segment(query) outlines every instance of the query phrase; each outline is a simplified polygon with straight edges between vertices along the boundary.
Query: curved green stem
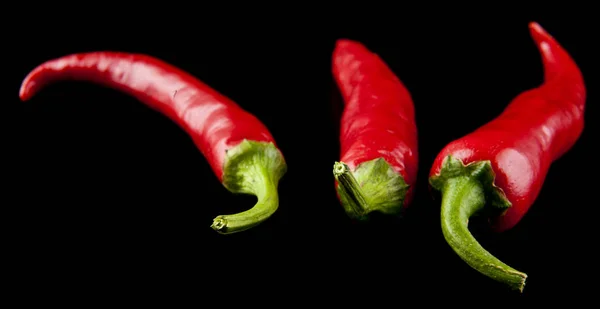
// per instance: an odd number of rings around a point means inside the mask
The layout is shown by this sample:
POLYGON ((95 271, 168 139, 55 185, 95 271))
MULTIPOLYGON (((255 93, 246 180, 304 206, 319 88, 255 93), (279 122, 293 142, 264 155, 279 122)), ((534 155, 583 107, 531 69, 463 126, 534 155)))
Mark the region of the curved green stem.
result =
POLYGON ((493 279, 506 284, 512 288, 522 292, 525 285, 527 275, 514 269, 500 261, 484 249, 476 240, 468 230, 468 221, 471 216, 483 210, 486 203, 484 187, 480 181, 474 177, 466 176, 458 176, 446 180, 442 190, 441 222, 443 235, 448 243, 459 256, 474 269, 493 279))
POLYGON ((244 140, 243 142, 228 151, 223 176, 223 184, 230 192, 237 193, 252 194, 256 196, 258 201, 251 209, 235 214, 217 216, 210 227, 222 234, 231 234, 249 229, 265 221, 275 213, 279 206, 278 187, 279 180, 286 173, 287 168, 284 158, 277 148, 271 143, 267 143, 244 140))
POLYGON ((223 234, 229 234, 246 230, 259 224, 268 218, 277 210, 279 201, 277 187, 269 177, 265 175, 262 175, 262 179, 256 187, 256 195, 258 199, 257 203, 250 209, 236 214, 228 215, 221 215, 216 217, 213 221, 211 227, 215 230, 223 234))

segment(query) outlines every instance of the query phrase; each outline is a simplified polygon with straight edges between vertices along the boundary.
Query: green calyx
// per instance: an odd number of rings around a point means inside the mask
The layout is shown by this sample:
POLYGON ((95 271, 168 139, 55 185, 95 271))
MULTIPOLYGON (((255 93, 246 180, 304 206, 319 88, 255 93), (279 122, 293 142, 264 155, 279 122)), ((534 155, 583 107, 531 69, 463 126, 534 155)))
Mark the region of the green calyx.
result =
POLYGON ((466 263, 479 272, 516 290, 523 291, 527 275, 514 269, 500 261, 484 249, 476 240, 468 230, 468 223, 470 217, 484 213, 492 213, 499 214, 507 210, 511 205, 501 189, 494 185, 495 174, 489 161, 479 161, 465 165, 458 159, 448 156, 444 161, 439 175, 433 176, 429 179, 430 185, 442 193, 441 221, 443 235, 450 246, 466 263))
POLYGON ((479 161, 464 165, 461 160, 449 156, 444 159, 439 175, 430 177, 429 182, 432 187, 438 191, 443 192, 444 187, 448 180, 464 176, 472 178, 480 182, 483 187, 490 206, 493 206, 489 210, 498 215, 510 208, 511 204, 505 195, 501 188, 497 187, 494 183, 495 175, 490 161, 479 161))
POLYGON ((249 229, 267 220, 278 208, 279 203, 278 190, 278 184, 280 180, 287 171, 287 166, 283 156, 273 143, 260 142, 245 140, 238 145, 228 150, 223 171, 223 184, 231 193, 250 194, 255 195, 258 200, 254 207, 248 210, 235 214, 217 216, 210 227, 222 234, 231 234, 249 229))
POLYGON ((378 158, 373 160, 364 162, 358 165, 354 171, 350 171, 349 167, 344 162, 335 162, 333 172, 334 176, 338 183, 337 190, 342 205, 345 211, 350 218, 362 221, 367 220, 370 213, 375 211, 390 215, 400 215, 402 211, 405 196, 409 186, 404 180, 402 176, 392 169, 392 167, 382 158, 378 158))

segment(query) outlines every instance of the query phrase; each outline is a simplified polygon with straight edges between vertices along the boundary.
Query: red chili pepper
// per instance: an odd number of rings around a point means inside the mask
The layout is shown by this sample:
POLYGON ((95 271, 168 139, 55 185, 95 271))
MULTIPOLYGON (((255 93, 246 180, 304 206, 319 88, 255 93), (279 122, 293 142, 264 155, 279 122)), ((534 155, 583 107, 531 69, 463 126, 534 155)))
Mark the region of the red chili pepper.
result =
POLYGON ((417 134, 412 97, 403 84, 380 57, 358 42, 342 39, 337 42, 333 55, 333 75, 342 95, 345 104, 340 127, 341 155, 340 162, 335 162, 333 171, 339 199, 349 217, 365 221, 370 213, 376 211, 386 214, 398 215, 411 202, 416 178, 418 161, 417 134))
POLYGON ((208 162, 219 180, 231 192, 257 195, 258 202, 252 209, 236 214, 219 216, 215 218, 211 227, 219 233, 226 234, 242 231, 259 224, 268 218, 277 210, 279 201, 277 189, 280 178, 286 173, 287 168, 284 158, 267 128, 254 116, 241 108, 235 103, 189 74, 158 59, 145 55, 114 52, 93 52, 70 55, 46 62, 37 67, 24 79, 20 91, 21 100, 26 101, 42 88, 51 83, 63 80, 77 80, 91 82, 118 90, 133 96, 151 108, 167 116, 185 130, 208 162))
POLYGON ((515 98, 499 116, 471 133, 450 143, 439 153, 432 167, 429 180, 431 187, 442 192, 441 220, 443 235, 455 252, 473 268, 490 277, 522 292, 526 281, 527 275, 512 268, 498 260, 480 246, 468 230, 468 222, 471 215, 494 209, 499 215, 494 217, 492 227, 499 232, 509 229, 519 222, 537 198, 551 164, 571 148, 579 138, 584 126, 584 114, 586 91, 582 75, 577 65, 560 44, 537 23, 531 21, 529 29, 543 60, 544 70, 544 83, 538 87, 524 92, 515 98))

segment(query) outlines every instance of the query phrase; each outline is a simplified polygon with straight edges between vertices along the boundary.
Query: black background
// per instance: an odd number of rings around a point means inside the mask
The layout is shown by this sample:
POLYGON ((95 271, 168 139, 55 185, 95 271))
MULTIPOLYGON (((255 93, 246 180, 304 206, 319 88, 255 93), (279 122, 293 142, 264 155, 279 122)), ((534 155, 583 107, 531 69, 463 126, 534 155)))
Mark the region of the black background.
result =
POLYGON ((401 307, 409 297, 419 296, 424 301, 468 302, 475 296, 493 302, 501 297, 523 299, 581 298, 591 291, 594 232, 591 208, 597 207, 592 188, 596 166, 591 155, 597 105, 594 20, 581 15, 590 8, 573 7, 552 13, 505 14, 492 9, 457 14, 425 12, 418 17, 389 7, 375 8, 386 17, 355 10, 352 14, 314 15, 292 9, 279 14, 267 12, 276 7, 254 8, 242 15, 193 8, 160 8, 159 14, 115 10, 100 17, 90 16, 86 10, 30 16, 14 33, 15 73, 11 73, 9 111, 3 115, 14 145, 7 150, 17 158, 6 170, 13 171, 7 205, 18 213, 5 218, 11 226, 7 234, 17 247, 11 251, 20 263, 10 266, 20 274, 12 285, 27 292, 23 300, 66 301, 81 299, 92 303, 116 296, 127 296, 136 301, 163 298, 169 302, 187 300, 200 304, 212 299, 226 305, 236 300, 256 304, 276 302, 285 306, 301 301, 350 301, 386 299, 401 307), (445 243, 439 227, 439 202, 433 201, 427 189, 427 174, 435 155, 444 145, 494 118, 518 94, 541 83, 543 73, 539 54, 529 35, 527 23, 535 19, 558 40, 579 64, 588 85, 586 128, 576 146, 553 165, 540 195, 525 218, 512 231, 493 235, 483 225, 471 229, 483 246, 506 263, 530 275, 524 294, 515 293, 470 269, 445 243), (46 88, 26 104, 19 102, 17 94, 22 78, 40 62, 71 53, 100 50, 115 50, 149 54, 184 69, 226 95, 262 120, 270 129, 287 160, 289 170, 280 183, 280 209, 263 225, 242 233, 226 236, 217 234, 209 226, 216 215, 241 211, 253 205, 255 198, 230 194, 218 181, 188 136, 171 121, 124 94, 86 83, 64 82, 46 88), (332 164, 339 157, 338 126, 340 100, 331 76, 331 54, 337 37, 358 40, 381 56, 412 92, 419 131, 420 170, 415 199, 403 220, 377 218, 367 225, 349 222, 334 194, 332 164), (181 15, 188 9, 191 17, 181 15))

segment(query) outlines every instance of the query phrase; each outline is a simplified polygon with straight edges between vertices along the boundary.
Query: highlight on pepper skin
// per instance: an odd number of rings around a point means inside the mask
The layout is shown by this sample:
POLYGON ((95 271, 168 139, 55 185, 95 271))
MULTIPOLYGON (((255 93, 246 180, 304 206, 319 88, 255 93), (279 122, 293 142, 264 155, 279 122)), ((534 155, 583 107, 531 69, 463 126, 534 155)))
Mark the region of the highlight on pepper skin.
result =
POLYGON ((372 211, 398 217, 412 201, 418 167, 418 155, 417 132, 413 102, 408 90, 382 59, 359 42, 343 39, 339 39, 332 55, 332 73, 344 101, 344 107, 340 124, 340 138, 341 148, 340 161, 334 163, 333 173, 338 197, 346 213, 350 218, 363 221, 368 220, 372 211))
POLYGON ((463 137, 447 144, 437 156, 430 171, 429 184, 442 195, 441 216, 442 232, 450 247, 468 264, 477 271, 522 293, 528 276, 524 273, 516 270, 496 258, 482 247, 468 231, 468 219, 475 214, 487 214, 492 220, 492 227, 497 233, 510 229, 518 223, 536 200, 551 165, 576 143, 583 130, 586 91, 582 75, 576 63, 562 46, 537 23, 531 22, 529 26, 530 34, 540 53, 544 68, 544 81, 540 86, 523 92, 512 100, 501 114, 491 121, 463 137), (536 109, 536 114, 531 113, 532 106, 536 109))
POLYGON ((208 162, 217 178, 230 192, 256 195, 258 199, 257 204, 249 210, 236 214, 218 216, 211 227, 220 234, 231 234, 249 229, 265 221, 275 213, 279 204, 277 187, 280 180, 287 170, 285 160, 269 130, 253 115, 244 110, 231 100, 189 74, 165 62, 147 55, 102 51, 68 55, 42 63, 28 74, 22 83, 19 95, 22 101, 27 101, 48 84, 66 80, 73 80, 90 82, 126 93, 175 122, 187 133, 208 162))

